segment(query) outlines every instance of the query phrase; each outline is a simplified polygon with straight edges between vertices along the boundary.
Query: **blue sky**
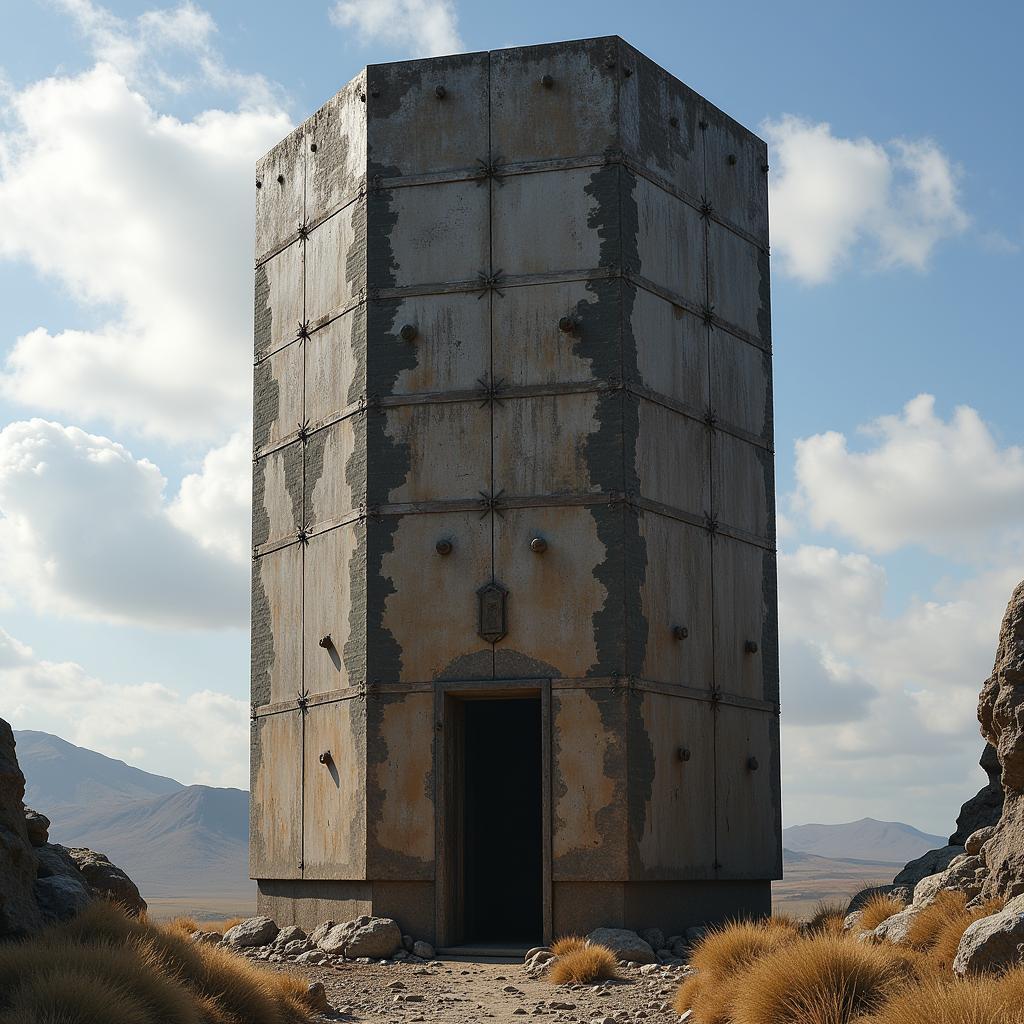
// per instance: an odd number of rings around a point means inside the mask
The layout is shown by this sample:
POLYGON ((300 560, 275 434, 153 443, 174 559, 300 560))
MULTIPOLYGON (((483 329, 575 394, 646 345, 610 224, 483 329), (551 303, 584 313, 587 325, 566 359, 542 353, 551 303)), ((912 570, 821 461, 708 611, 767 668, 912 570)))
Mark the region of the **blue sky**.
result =
POLYGON ((438 0, 149 3, 31 0, 8 11, 0 56, 0 551, 0 711, 18 727, 41 728, 187 782, 245 785, 248 667, 246 552, 252 171, 255 158, 367 63, 616 32, 770 141, 772 173, 773 318, 783 640, 784 788, 786 823, 877 816, 948 833, 959 804, 982 783, 973 701, 991 663, 1000 613, 1024 566, 1020 294, 1024 256, 1018 54, 1024 11, 1008 1, 971 15, 954 3, 654 3, 472 4, 438 0))

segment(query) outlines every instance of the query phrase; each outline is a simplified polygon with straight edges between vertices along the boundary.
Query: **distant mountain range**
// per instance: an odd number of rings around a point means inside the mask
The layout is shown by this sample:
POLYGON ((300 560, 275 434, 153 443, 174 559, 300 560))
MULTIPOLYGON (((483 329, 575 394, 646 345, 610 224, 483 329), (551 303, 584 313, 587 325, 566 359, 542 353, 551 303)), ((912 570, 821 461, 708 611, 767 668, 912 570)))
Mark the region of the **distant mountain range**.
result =
POLYGON ((858 821, 834 825, 812 824, 792 826, 783 830, 783 847, 796 854, 811 854, 827 859, 871 861, 903 865, 930 850, 947 845, 947 838, 922 832, 904 823, 879 821, 871 818, 864 818, 858 821))
POLYGON ((130 875, 145 896, 252 896, 256 885, 248 879, 248 792, 236 789, 184 785, 172 779, 154 775, 44 732, 15 731, 18 759, 26 779, 25 803, 51 818, 50 840, 69 846, 86 846, 105 854, 130 875))

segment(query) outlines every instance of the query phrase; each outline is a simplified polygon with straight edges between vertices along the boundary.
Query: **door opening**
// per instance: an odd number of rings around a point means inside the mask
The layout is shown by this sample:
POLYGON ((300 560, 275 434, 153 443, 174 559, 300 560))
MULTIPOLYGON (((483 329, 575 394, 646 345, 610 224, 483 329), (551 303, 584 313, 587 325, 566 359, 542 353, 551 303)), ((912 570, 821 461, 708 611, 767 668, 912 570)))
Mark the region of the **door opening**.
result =
POLYGON ((469 699, 464 701, 461 774, 463 798, 461 830, 462 896, 462 932, 465 942, 540 942, 543 932, 542 730, 540 697, 509 699, 469 699))

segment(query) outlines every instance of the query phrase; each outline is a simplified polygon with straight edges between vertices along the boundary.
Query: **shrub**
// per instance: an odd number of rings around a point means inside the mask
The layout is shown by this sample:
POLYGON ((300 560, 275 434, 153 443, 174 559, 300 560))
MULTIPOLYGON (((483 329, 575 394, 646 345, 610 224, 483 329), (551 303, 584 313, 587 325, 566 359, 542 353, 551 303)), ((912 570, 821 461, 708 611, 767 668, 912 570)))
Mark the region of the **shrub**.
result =
POLYGON ((42 1023, 55 1024, 301 1024, 311 1018, 303 1001, 307 984, 299 978, 262 971, 231 952, 214 947, 193 945, 176 925, 162 928, 128 917, 109 902, 96 901, 71 922, 49 928, 29 940, 0 947, 0 1024, 42 1023))
POLYGON ((549 974, 550 980, 556 984, 574 983, 579 984, 586 984, 602 980, 615 979, 618 975, 618 962, 614 953, 605 946, 593 944, 573 949, 557 958, 552 964, 549 974))
POLYGON ((876 893, 862 906, 859 926, 859 930, 873 930, 890 917, 904 909, 902 902, 885 893, 876 893))
POLYGON ((586 941, 583 937, 576 935, 568 935, 559 938, 553 942, 550 948, 553 955, 560 957, 585 947, 586 941))
POLYGON ((168 930, 181 932, 188 935, 200 928, 199 924, 192 916, 178 916, 166 922, 163 927, 168 930))
POLYGON ((905 989, 891 998, 872 1016, 863 1018, 857 1024, 1021 1024, 1024 1020, 1024 969, 1019 968, 1000 979, 973 977, 959 980, 946 976, 936 976, 905 989))
POLYGON ((906 942, 911 947, 926 953, 930 964, 941 972, 947 972, 951 967, 964 932, 969 925, 980 918, 996 913, 1004 905, 1001 900, 993 899, 976 908, 966 909, 967 894, 947 890, 939 893, 933 903, 924 908, 913 920, 908 931, 906 942))
POLYGON ((681 1015, 691 1008, 700 1024, 724 1024, 729 1021, 737 976, 759 960, 796 941, 799 936, 798 925, 788 918, 774 917, 762 922, 741 921, 729 924, 708 934, 691 953, 690 962, 699 972, 688 978, 676 992, 673 1002, 674 1009, 681 1015))
POLYGON ((732 1002, 731 1020, 736 1024, 846 1024, 861 1014, 873 1011, 902 984, 915 977, 915 954, 898 948, 860 943, 845 936, 821 934, 788 944, 757 961, 738 977, 732 1002))

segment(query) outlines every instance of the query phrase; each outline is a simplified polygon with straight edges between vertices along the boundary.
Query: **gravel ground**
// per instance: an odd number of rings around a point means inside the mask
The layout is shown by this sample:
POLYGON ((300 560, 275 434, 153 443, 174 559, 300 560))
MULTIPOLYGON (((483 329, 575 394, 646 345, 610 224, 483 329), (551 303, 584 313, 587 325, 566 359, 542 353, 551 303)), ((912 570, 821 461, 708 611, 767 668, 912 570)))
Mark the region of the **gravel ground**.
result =
POLYGON ((323 1016, 321 1020, 375 1022, 430 1022, 436 1024, 468 1024, 480 1020, 515 1023, 527 1016, 539 1016, 567 1024, 620 1024, 644 1020, 653 1024, 675 1024, 678 1016, 670 1009, 671 997, 686 973, 686 968, 662 966, 649 968, 645 975, 640 968, 620 967, 621 980, 588 986, 556 986, 543 978, 531 979, 520 962, 506 963, 449 960, 426 963, 379 962, 369 963, 343 962, 319 966, 266 963, 266 968, 300 973, 311 981, 322 982, 334 1012, 323 1016))

